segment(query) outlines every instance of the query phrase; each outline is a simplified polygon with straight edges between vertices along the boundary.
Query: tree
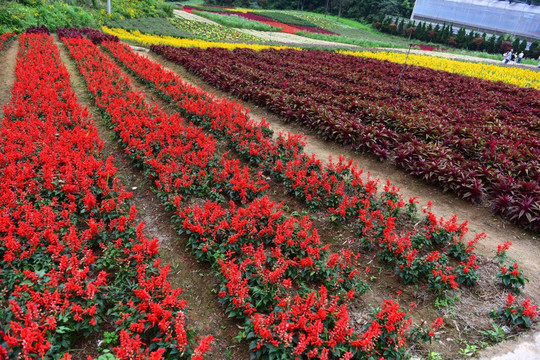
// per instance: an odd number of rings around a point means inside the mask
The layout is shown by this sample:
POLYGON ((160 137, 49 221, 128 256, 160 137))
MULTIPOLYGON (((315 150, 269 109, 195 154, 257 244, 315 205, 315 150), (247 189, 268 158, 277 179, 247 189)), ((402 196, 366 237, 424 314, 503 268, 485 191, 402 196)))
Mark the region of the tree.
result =
POLYGON ((505 53, 513 49, 512 43, 509 41, 507 41, 503 40, 500 46, 499 51, 501 53, 505 53))
POLYGON ((475 49, 473 50, 481 51, 483 47, 485 37, 474 37, 471 43, 471 46, 475 49))
POLYGON ((413 9, 413 6, 409 0, 403 0, 403 1, 400 6, 400 15, 408 18, 410 17, 413 9))
POLYGON ((538 40, 534 40, 529 47, 529 49, 526 56, 530 58, 538 58, 540 55, 540 43, 538 40))
POLYGON ((512 46, 515 52, 517 52, 519 49, 520 45, 520 41, 521 39, 516 37, 512 43, 512 46))
POLYGON ((527 46, 528 43, 526 39, 523 39, 518 48, 519 53, 520 52, 524 52, 526 50, 527 46))
MULTIPOLYGON (((495 45, 493 53, 503 53, 506 51, 501 51, 503 42, 504 40, 504 36, 502 35, 500 35, 495 43, 495 45)), ((507 51, 510 49, 506 50, 507 51)))
POLYGON ((397 31, 398 36, 399 35, 403 35, 404 31, 404 20, 403 17, 399 23, 397 31))
POLYGON ((466 31, 464 27, 461 27, 457 33, 455 37, 455 39, 457 43, 458 48, 466 48, 467 46, 467 35, 466 31))
POLYGON ((493 34, 492 35, 487 41, 484 45, 486 52, 490 53, 494 53, 496 52, 495 50, 496 36, 497 35, 493 34))
POLYGON ((399 16, 400 14, 400 8, 399 4, 397 0, 384 0, 380 1, 379 9, 383 14, 393 16, 399 16))

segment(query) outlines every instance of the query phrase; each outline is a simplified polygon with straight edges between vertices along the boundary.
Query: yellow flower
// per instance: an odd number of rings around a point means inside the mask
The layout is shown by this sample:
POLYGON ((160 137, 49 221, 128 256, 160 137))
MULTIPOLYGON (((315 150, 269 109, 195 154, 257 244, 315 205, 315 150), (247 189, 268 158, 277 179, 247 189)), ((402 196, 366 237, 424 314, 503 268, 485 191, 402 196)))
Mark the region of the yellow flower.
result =
MULTIPOLYGON (((475 63, 423 55, 410 54, 407 60, 408 64, 420 66, 459 74, 467 76, 480 78, 492 81, 500 81, 522 87, 530 87, 540 90, 540 72, 515 67, 501 66, 493 64, 475 63)), ((360 52, 350 51, 338 51, 342 54, 372 58, 382 60, 386 60, 397 63, 404 63, 407 54, 391 52, 380 52, 364 51, 360 52)))
POLYGON ((205 48, 214 47, 230 49, 239 48, 249 48, 257 51, 270 48, 275 49, 294 49, 301 50, 298 48, 287 46, 276 46, 253 44, 237 43, 215 42, 196 39, 187 39, 168 36, 163 36, 144 34, 138 31, 129 31, 117 28, 109 28, 103 25, 102 30, 106 33, 114 35, 123 40, 134 41, 146 45, 156 44, 176 46, 177 47, 194 47, 205 48))

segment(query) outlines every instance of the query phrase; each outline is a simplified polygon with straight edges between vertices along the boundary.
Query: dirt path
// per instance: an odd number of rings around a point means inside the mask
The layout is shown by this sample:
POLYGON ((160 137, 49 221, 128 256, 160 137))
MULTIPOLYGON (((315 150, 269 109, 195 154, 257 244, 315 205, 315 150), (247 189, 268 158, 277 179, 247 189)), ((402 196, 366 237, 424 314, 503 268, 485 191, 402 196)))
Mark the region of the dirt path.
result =
POLYGON ((4 116, 3 106, 9 102, 12 96, 11 92, 15 79, 15 74, 16 54, 17 56, 19 42, 16 40, 14 41, 10 41, 0 52, 0 62, 2 69, 0 72, 0 124, 4 116))
POLYGON ((246 29, 238 29, 239 31, 265 39, 272 42, 292 44, 292 45, 313 46, 324 46, 343 47, 355 49, 364 49, 354 45, 322 40, 314 39, 292 34, 280 32, 275 32, 261 31, 246 29))
MULTIPOLYGON (((309 154, 314 154, 321 159, 326 159, 330 156, 335 159, 340 153, 355 160, 359 166, 374 177, 384 180, 388 178, 395 185, 401 188, 401 192, 405 199, 416 196, 423 206, 431 200, 433 204, 432 211, 438 216, 449 220, 455 213, 460 221, 468 221, 470 231, 469 238, 473 237, 475 233, 484 232, 488 237, 478 244, 477 251, 488 257, 493 257, 496 251, 497 245, 510 240, 513 244, 509 252, 509 256, 519 262, 525 273, 530 280, 523 293, 523 297, 530 297, 536 304, 540 303, 540 240, 540 236, 517 227, 500 217, 492 214, 489 208, 471 204, 420 180, 400 170, 388 163, 382 163, 371 156, 350 151, 334 143, 323 140, 315 134, 300 127, 286 122, 281 118, 252 103, 240 100, 208 84, 188 72, 184 68, 172 63, 157 55, 151 53, 147 55, 153 60, 160 62, 182 76, 184 80, 218 96, 239 101, 246 107, 250 108, 252 118, 259 121, 264 117, 274 131, 287 131, 295 133, 303 133, 309 136, 305 152, 309 154)), ((520 343, 531 339, 525 338, 500 344, 490 349, 486 356, 506 353, 520 343)), ((540 358, 530 353, 531 357, 525 357, 529 359, 540 358)), ((540 348, 532 346, 537 352, 540 348)), ((539 329, 538 324, 535 329, 539 329)))
MULTIPOLYGON (((160 245, 160 256, 163 264, 171 264, 171 272, 168 278, 174 288, 184 288, 182 296, 187 302, 187 307, 190 319, 190 325, 196 329, 197 335, 213 335, 215 339, 209 358, 220 360, 236 358, 241 359, 247 359, 247 347, 243 344, 238 344, 234 339, 239 331, 237 322, 227 318, 223 311, 223 307, 219 304, 217 295, 213 291, 218 283, 218 279, 207 265, 198 263, 195 258, 185 251, 186 240, 178 236, 171 221, 171 213, 167 212, 159 199, 151 189, 149 182, 140 171, 135 170, 129 159, 113 140, 113 134, 101 120, 98 109, 93 104, 75 65, 66 49, 61 42, 56 42, 61 51, 61 57, 71 76, 70 83, 81 105, 87 107, 92 114, 100 137, 104 142, 103 152, 104 156, 113 156, 115 166, 118 170, 116 175, 127 189, 133 191, 132 203, 137 206, 137 221, 145 221, 144 235, 150 238, 158 238, 160 245)), ((132 78, 132 84, 138 90, 142 90, 147 97, 147 101, 156 102, 161 108, 170 112, 169 107, 154 94, 132 78)))
POLYGON ((198 15, 194 14, 181 10, 174 10, 174 15, 180 18, 187 20, 201 22, 218 26, 222 26, 218 23, 198 15))

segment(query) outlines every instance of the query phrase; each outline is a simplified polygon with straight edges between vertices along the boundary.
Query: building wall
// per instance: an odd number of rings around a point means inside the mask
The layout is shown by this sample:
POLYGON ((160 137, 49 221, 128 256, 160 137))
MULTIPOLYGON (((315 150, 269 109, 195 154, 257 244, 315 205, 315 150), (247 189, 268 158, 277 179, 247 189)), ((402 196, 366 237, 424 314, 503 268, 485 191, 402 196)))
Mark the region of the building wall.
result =
POLYGON ((523 3, 511 3, 507 1, 489 0, 416 0, 414 9, 411 18, 417 20, 450 24, 451 23, 458 27, 466 27, 481 31, 493 33, 501 33, 513 35, 531 40, 540 39, 540 6, 530 5, 523 3))

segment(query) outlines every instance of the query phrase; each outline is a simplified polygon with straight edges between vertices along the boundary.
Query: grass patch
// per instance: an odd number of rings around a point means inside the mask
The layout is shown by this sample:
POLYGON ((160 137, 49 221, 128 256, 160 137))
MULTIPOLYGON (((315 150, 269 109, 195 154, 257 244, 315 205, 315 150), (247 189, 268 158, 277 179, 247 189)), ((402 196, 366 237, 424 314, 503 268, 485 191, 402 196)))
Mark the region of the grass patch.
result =
POLYGON ((171 36, 185 38, 192 38, 193 36, 189 33, 178 28, 170 23, 167 19, 161 18, 142 18, 140 19, 135 19, 113 20, 108 21, 106 25, 109 27, 120 28, 132 31, 136 30, 147 34, 171 36))
POLYGON ((339 43, 359 46, 362 47, 371 47, 394 48, 403 48, 405 45, 388 42, 383 42, 371 40, 357 39, 349 38, 344 36, 332 35, 313 33, 303 31, 295 33, 298 35, 313 39, 334 42, 339 46, 339 43))
POLYGON ((280 28, 274 27, 257 21, 251 20, 235 15, 228 15, 216 14, 203 11, 198 11, 194 10, 193 13, 200 16, 225 26, 235 28, 255 30, 262 31, 280 31, 280 28))

